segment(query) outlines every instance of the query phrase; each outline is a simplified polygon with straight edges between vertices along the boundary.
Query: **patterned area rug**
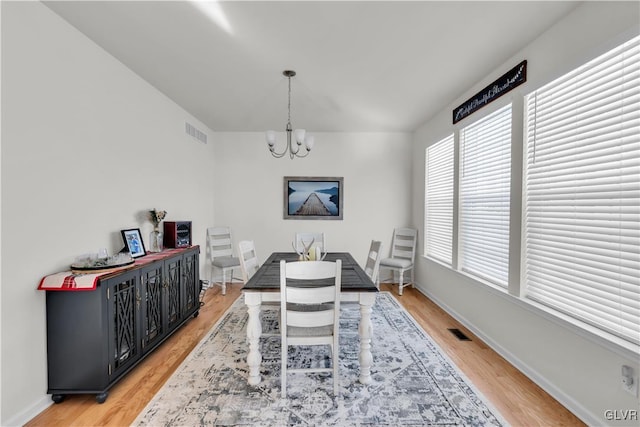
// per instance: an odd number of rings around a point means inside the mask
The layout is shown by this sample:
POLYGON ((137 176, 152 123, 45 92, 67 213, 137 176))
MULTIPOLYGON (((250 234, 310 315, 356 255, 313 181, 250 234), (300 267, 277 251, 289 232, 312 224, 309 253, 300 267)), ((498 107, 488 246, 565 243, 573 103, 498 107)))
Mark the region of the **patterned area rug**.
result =
MULTIPOLYGON (((333 377, 325 373, 312 374, 288 373, 287 400, 280 397, 280 339, 278 335, 261 338, 262 364, 261 368, 262 382, 257 386, 248 385, 246 326, 248 315, 242 298, 238 299, 193 351, 136 419, 133 425, 142 426, 254 425, 259 426, 362 426, 375 425, 398 426, 503 426, 507 424, 498 412, 492 408, 425 332, 388 292, 379 292, 372 314, 373 331, 372 352, 373 356, 372 385, 358 383, 358 353, 359 349, 358 326, 360 314, 358 304, 342 304, 340 332, 340 393, 335 398, 332 391, 333 377)), ((329 348, 316 347, 300 348, 290 353, 289 366, 330 366, 331 360, 329 348)), ((263 332, 277 333, 279 309, 267 308, 262 313, 263 332)))

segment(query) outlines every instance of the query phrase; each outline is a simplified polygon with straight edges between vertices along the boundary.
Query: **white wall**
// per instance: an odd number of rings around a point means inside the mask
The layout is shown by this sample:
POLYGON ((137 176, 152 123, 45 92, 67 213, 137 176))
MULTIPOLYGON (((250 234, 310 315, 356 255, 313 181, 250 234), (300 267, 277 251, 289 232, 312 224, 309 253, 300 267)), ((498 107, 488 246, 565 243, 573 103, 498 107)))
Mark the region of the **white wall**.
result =
POLYGON ((204 248, 204 229, 214 216, 213 145, 196 142, 184 134, 184 121, 188 120, 211 135, 211 131, 197 122, 187 113, 38 2, 2 2, 2 239, 1 372, 2 396, 0 425, 23 423, 51 402, 46 392, 47 384, 45 318, 45 292, 35 290, 42 276, 66 269, 77 255, 106 247, 111 254, 122 247, 119 229, 139 227, 146 240, 152 227, 144 216, 150 208, 168 210, 168 220, 193 220, 194 242, 204 248))
MULTIPOLYGON (((254 240, 259 257, 263 261, 272 251, 290 251, 295 231, 316 231, 325 232, 328 249, 334 251, 348 251, 363 265, 372 239, 382 240, 388 252, 393 227, 409 225, 411 198, 411 173, 410 169, 411 135, 400 133, 315 133, 315 147, 309 156, 303 159, 273 158, 267 148, 264 133, 216 133, 216 159, 214 163, 214 177, 216 196, 215 225, 228 225, 233 229, 235 243, 245 239, 254 240), (284 176, 319 176, 344 178, 344 209, 343 220, 283 220, 283 180, 284 176)), ((284 131, 278 137, 277 149, 281 151, 285 141, 284 131)))
MULTIPOLYGON (((583 420, 593 425, 637 425, 637 420, 618 421, 606 419, 605 410, 638 410, 638 399, 621 390, 620 370, 623 364, 634 366, 636 374, 640 369, 638 357, 580 334, 570 327, 556 323, 514 297, 506 295, 464 275, 453 271, 423 257, 418 257, 417 280, 421 289, 552 394, 583 420)), ((475 113, 458 125, 465 126, 510 101, 514 101, 514 111, 522 110, 522 96, 639 33, 640 4, 636 2, 617 3, 611 2, 585 2, 558 24, 495 70, 493 74, 469 89, 458 99, 447 106, 435 117, 419 128, 415 135, 413 157, 413 224, 423 231, 424 205, 424 155, 426 147, 453 132, 451 121, 452 110, 522 60, 528 59, 528 81, 499 100, 475 113)), ((519 204, 521 200, 520 192, 512 193, 512 204, 519 204)), ((511 223, 520 224, 520 210, 516 209, 511 223)), ((516 251, 520 244, 519 236, 511 246, 516 251)), ((522 168, 516 168, 515 176, 521 176, 522 168)), ((513 146, 512 151, 521 152, 521 146, 513 146)), ((421 236, 420 247, 422 252, 423 240, 421 236)), ((516 134, 516 143, 522 139, 516 134)))

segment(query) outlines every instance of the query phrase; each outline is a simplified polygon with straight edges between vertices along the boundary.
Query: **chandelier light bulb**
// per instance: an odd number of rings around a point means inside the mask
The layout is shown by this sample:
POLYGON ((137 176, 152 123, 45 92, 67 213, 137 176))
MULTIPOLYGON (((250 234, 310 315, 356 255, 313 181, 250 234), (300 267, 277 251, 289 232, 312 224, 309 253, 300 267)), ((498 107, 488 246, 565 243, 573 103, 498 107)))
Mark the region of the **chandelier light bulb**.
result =
POLYGON ((309 136, 306 137, 305 142, 306 150, 310 152, 314 145, 314 136, 309 135, 309 136))
POLYGON ((270 130, 266 132, 266 139, 269 146, 269 147, 273 147, 275 144, 276 140, 276 136, 275 131, 271 130, 270 130))

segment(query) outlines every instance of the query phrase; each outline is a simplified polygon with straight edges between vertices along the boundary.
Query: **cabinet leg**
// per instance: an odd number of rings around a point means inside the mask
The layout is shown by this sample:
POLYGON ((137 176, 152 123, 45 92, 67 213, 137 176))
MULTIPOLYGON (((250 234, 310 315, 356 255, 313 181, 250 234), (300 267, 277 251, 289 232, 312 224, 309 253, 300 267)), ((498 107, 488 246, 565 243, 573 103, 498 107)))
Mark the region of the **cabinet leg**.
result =
POLYGON ((199 315, 199 310, 197 311, 193 314, 193 318, 197 318, 199 315))
POLYGON ((51 397, 52 401, 57 404, 62 402, 64 400, 65 396, 66 395, 58 394, 52 394, 51 397))
POLYGON ((101 404, 105 402, 108 396, 108 392, 104 392, 96 395, 95 400, 96 398, 97 403, 101 404))

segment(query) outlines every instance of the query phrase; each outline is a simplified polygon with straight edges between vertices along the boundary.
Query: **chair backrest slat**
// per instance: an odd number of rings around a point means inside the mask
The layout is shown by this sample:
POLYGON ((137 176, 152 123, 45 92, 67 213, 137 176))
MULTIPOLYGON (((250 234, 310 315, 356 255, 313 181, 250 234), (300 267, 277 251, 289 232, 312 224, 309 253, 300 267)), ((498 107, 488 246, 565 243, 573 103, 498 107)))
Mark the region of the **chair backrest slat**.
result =
POLYGON ((325 287, 299 288, 288 286, 286 290, 287 294, 286 296, 287 302, 299 304, 317 304, 325 302, 332 302, 335 297, 335 286, 325 287))
POLYGON ((233 256, 232 238, 230 228, 228 227, 211 227, 207 229, 208 245, 211 259, 224 256, 233 256))
POLYGON ((372 281, 376 282, 377 277, 379 270, 380 261, 382 257, 382 242, 373 240, 370 246, 369 252, 365 266, 365 272, 369 277, 372 281))
POLYGON ((396 228, 394 231, 391 256, 393 258, 401 258, 413 261, 415 257, 416 244, 417 238, 417 230, 409 228, 396 228))
POLYGON ((286 278, 304 280, 314 280, 335 277, 336 273, 335 269, 336 269, 335 263, 322 261, 303 261, 299 262, 291 262, 286 264, 286 278))
POLYGON ((243 280, 245 284, 253 275, 258 270, 260 266, 257 255, 254 242, 252 241, 241 241, 238 245, 241 268, 243 276, 243 280))

